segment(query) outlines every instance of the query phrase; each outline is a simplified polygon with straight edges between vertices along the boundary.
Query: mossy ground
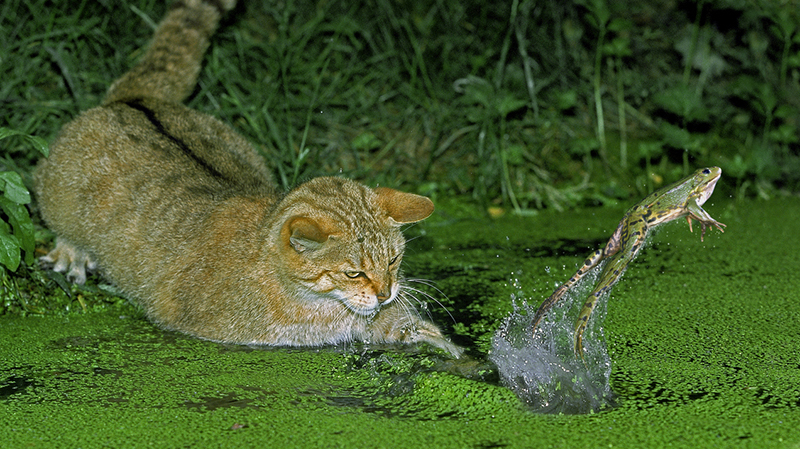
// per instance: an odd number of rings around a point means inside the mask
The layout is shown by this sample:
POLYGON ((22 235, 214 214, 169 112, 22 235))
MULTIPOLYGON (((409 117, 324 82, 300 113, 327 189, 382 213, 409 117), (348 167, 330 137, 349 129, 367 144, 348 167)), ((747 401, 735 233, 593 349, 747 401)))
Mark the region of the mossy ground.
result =
POLYGON ((455 323, 442 308, 431 305, 430 313, 470 349, 471 361, 454 364, 422 349, 346 347, 317 350, 258 349, 205 342, 154 328, 132 306, 116 304, 102 311, 62 316, 0 316, 0 425, 5 429, 1 447, 432 447, 797 447, 800 443, 800 359, 796 311, 799 305, 796 215, 800 214, 800 199, 757 202, 715 201, 705 209, 728 226, 724 234, 711 229, 702 244, 683 222, 663 225, 611 293, 604 325, 613 365, 612 387, 617 396, 617 407, 591 415, 541 415, 528 412, 511 392, 498 384, 484 361, 490 336, 512 307, 511 296, 534 303, 543 300, 556 284, 568 278, 585 255, 608 238, 624 210, 594 209, 524 218, 479 219, 439 212, 430 221, 408 229, 407 275, 432 279, 449 298, 441 300, 454 316, 455 323))

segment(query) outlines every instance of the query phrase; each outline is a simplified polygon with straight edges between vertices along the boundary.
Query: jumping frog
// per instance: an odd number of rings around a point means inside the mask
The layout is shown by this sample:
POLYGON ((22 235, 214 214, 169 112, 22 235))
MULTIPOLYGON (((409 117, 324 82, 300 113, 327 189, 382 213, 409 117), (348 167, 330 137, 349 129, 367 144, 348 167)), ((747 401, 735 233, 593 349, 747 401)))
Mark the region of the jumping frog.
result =
POLYGON ((543 317, 562 299, 563 295, 587 273, 605 259, 609 258, 598 281, 581 310, 577 320, 574 335, 574 352, 583 359, 582 337, 587 325, 589 318, 595 307, 599 298, 619 280, 629 263, 634 259, 644 243, 648 230, 660 224, 686 216, 691 233, 693 218, 702 225, 701 242, 707 226, 714 226, 722 232, 725 225, 715 220, 701 207, 711 195, 721 175, 721 169, 717 167, 699 169, 686 178, 656 191, 628 210, 604 248, 594 251, 585 261, 582 267, 565 283, 560 286, 538 309, 533 319, 533 330, 534 334, 543 317))

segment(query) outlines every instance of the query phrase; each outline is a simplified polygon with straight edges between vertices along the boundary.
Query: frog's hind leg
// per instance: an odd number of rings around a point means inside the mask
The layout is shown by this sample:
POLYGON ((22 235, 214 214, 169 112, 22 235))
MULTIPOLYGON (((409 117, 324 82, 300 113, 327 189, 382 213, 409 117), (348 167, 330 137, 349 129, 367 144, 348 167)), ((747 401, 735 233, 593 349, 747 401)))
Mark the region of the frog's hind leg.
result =
POLYGON ((596 290, 592 293, 584 304, 577 319, 574 334, 574 353, 583 360, 583 350, 582 337, 587 327, 589 318, 594 310, 601 295, 611 287, 600 290, 596 290))
POLYGON ((633 234, 633 238, 626 242, 625 248, 611 257, 606 264, 594 289, 581 309, 577 320, 574 335, 574 350, 575 354, 583 359, 583 349, 582 338, 588 324, 588 321, 601 296, 607 292, 618 282, 628 265, 635 257, 640 249, 644 239, 644 232, 633 234))
POLYGON ((546 314, 560 301, 567 291, 579 282, 586 274, 592 270, 602 261, 617 254, 621 248, 624 240, 623 232, 629 213, 626 213, 619 225, 607 243, 604 247, 593 252, 585 259, 584 263, 581 267, 568 281, 563 284, 548 298, 543 302, 537 310, 532 321, 532 334, 535 334, 539 324, 546 314))
POLYGON ((581 267, 568 281, 563 284, 549 297, 543 302, 537 310, 532 321, 532 331, 535 332, 539 324, 546 314, 560 301, 567 291, 582 279, 586 273, 593 269, 606 255, 603 248, 595 251, 586 259, 581 267))
POLYGON ((86 269, 93 270, 98 266, 92 255, 59 237, 55 248, 45 256, 40 258, 40 262, 48 265, 52 265, 52 270, 61 273, 66 273, 67 279, 73 283, 82 284, 86 282, 86 269))

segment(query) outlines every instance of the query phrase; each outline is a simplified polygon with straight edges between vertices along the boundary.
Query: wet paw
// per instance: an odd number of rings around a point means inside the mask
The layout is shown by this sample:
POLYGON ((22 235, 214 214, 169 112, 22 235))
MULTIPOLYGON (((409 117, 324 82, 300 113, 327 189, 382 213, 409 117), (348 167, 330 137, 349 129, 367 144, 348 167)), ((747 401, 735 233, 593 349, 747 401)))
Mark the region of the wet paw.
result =
POLYGON ((61 239, 59 239, 55 249, 39 259, 41 264, 48 265, 52 265, 52 270, 61 273, 65 273, 68 280, 73 283, 82 284, 86 282, 86 269, 93 270, 97 267, 96 261, 87 253, 81 250, 61 239))
POLYGON ((454 344, 442 334, 440 330, 433 324, 422 320, 418 320, 398 329, 399 333, 396 335, 392 335, 386 340, 401 342, 407 344, 411 344, 426 343, 443 350, 456 359, 460 358, 464 354, 464 349, 454 344))

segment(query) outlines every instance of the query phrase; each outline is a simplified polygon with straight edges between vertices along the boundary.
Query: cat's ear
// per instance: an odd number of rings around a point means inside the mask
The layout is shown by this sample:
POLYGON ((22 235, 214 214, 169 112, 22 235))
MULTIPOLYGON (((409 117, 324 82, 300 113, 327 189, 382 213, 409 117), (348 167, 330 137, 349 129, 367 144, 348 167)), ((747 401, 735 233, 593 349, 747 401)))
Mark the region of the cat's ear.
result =
POLYGON ((324 243, 328 241, 330 234, 324 231, 320 225, 312 219, 307 217, 294 217, 287 221, 286 225, 288 229, 289 242, 294 249, 299 253, 307 251, 313 251, 319 249, 324 243))
POLYGON ((434 209, 433 202, 427 197, 409 193, 402 192, 389 188, 380 187, 373 189, 377 196, 377 202, 378 206, 385 210, 392 219, 398 224, 414 223, 422 220, 431 215, 434 209))

